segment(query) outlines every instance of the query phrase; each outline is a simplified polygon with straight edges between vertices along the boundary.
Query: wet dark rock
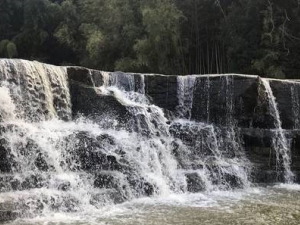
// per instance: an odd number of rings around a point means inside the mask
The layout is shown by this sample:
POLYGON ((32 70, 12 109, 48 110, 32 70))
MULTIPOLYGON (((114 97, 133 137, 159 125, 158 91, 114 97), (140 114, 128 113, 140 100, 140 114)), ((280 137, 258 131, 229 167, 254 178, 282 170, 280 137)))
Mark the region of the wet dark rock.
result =
MULTIPOLYGON (((51 209, 55 211, 66 212, 76 212, 79 210, 78 206, 80 201, 72 196, 62 196, 64 197, 56 198, 52 198, 51 197, 50 202, 45 202, 49 204, 51 208, 51 209)), ((43 205, 40 205, 40 207, 38 203, 39 208, 37 209, 43 209, 43 205)))
POLYGON ((58 190, 67 191, 69 191, 71 187, 71 183, 67 181, 63 182, 61 182, 58 186, 58 190))
POLYGON ((272 89, 274 96, 276 99, 277 104, 280 115, 280 118, 282 122, 282 128, 287 129, 289 129, 300 128, 299 126, 300 110, 299 112, 300 96, 300 82, 287 81, 275 80, 270 80, 270 85, 272 89))
POLYGON ((252 182, 257 183, 267 183, 272 184, 270 183, 284 182, 284 180, 283 171, 280 171, 263 169, 256 167, 258 168, 254 168, 251 175, 252 178, 252 182))
POLYGON ((102 206, 108 203, 118 204, 122 203, 128 199, 119 191, 114 189, 106 189, 102 191, 104 192, 97 193, 93 195, 90 201, 91 204, 96 206, 102 206))
POLYGON ((21 187, 22 190, 34 188, 39 188, 43 187, 43 180, 44 182, 43 178, 38 175, 31 175, 31 176, 24 178, 26 179, 22 182, 21 187))
POLYGON ((236 176, 232 174, 226 173, 224 174, 223 175, 223 176, 221 180, 223 185, 227 185, 229 189, 230 188, 242 188, 242 183, 240 179, 236 176))
POLYGON ((18 213, 13 211, 0 210, 0 221, 1 223, 10 221, 14 220, 18 217, 18 213))
POLYGON ((0 175, 0 192, 15 191, 19 191, 37 188, 45 187, 49 186, 47 181, 48 177, 41 174, 33 174, 25 176, 16 176, 12 174, 7 174, 3 175, 0 175))
POLYGON ((127 176, 127 179, 130 185, 136 193, 136 197, 145 196, 152 196, 157 190, 157 189, 156 185, 149 182, 144 179, 146 178, 136 175, 138 174, 131 174, 127 176))
POLYGON ((114 138, 107 134, 96 136, 98 137, 93 137, 89 134, 85 132, 80 132, 76 134, 76 140, 77 140, 73 154, 74 156, 74 160, 78 160, 78 164, 80 165, 80 169, 88 171, 111 170, 126 170, 127 166, 117 158, 117 154, 113 155, 110 152, 111 149, 115 149, 119 152, 120 150, 115 145, 114 138))
POLYGON ((118 192, 118 195, 117 195, 113 198, 115 202, 116 201, 121 201, 121 202, 127 199, 129 199, 132 194, 131 188, 126 176, 130 176, 130 173, 125 174, 117 171, 103 171, 95 173, 94 178, 94 187, 102 189, 112 189, 118 192))
MULTIPOLYGON (((234 142, 240 142, 239 138, 236 134, 238 131, 234 129, 230 129, 227 127, 222 127, 212 126, 208 124, 202 123, 178 123, 176 122, 171 125, 169 129, 171 134, 176 138, 180 139, 186 146, 190 148, 192 155, 191 157, 196 156, 201 156, 206 157, 214 154, 213 150, 219 148, 222 153, 222 155, 231 158, 235 157, 234 142), (216 142, 218 141, 219 145, 217 147, 216 142)), ((179 155, 178 152, 176 154, 176 144, 174 147, 175 154, 179 155)))
POLYGON ((110 173, 99 173, 101 174, 97 174, 94 181, 94 186, 98 188, 118 188, 118 181, 116 177, 114 177, 114 174, 110 173))
POLYGON ((75 83, 71 81, 70 84, 70 90, 72 98, 72 111, 74 117, 81 114, 85 116, 90 119, 101 122, 101 120, 105 120, 109 115, 113 117, 121 124, 126 124, 127 118, 129 114, 125 106, 118 102, 115 97, 111 96, 100 95, 96 93, 95 89, 92 87, 86 87, 81 84, 75 83))
POLYGON ((9 152, 7 151, 7 147, 4 146, 5 142, 5 140, 4 139, 0 139, 0 172, 3 173, 8 173, 12 171, 12 166, 9 158, 10 158, 9 152))
POLYGON ((144 182, 142 185, 142 190, 144 190, 145 195, 148 196, 152 196, 154 194, 155 190, 155 189, 154 185, 153 185, 148 182, 144 182))
MULTIPOLYGON (((276 153, 272 143, 274 136, 274 131, 267 129, 255 129, 241 129, 241 133, 243 140, 247 157, 253 164, 253 171, 252 178, 254 181, 263 182, 264 179, 266 183, 271 182, 277 182, 284 181, 283 176, 283 169, 276 161, 276 153)), ((300 144, 299 146, 300 138, 300 130, 282 130, 285 136, 291 147, 291 168, 294 173, 299 174, 300 168, 300 144)))
POLYGON ((196 173, 187 173, 186 175, 185 173, 187 184, 187 190, 190 192, 194 193, 204 191, 206 186, 204 182, 200 176, 196 173))
POLYGON ((235 120, 239 127, 248 127, 251 123, 257 103, 258 94, 257 90, 258 84, 258 77, 252 76, 226 75, 226 76, 219 75, 221 76, 200 76, 196 78, 194 93, 194 97, 192 113, 192 119, 203 122, 213 123, 222 126, 230 125, 228 123, 232 122, 230 117, 235 120), (228 111, 230 107, 232 111, 228 111))
POLYGON ((36 159, 35 160, 35 164, 38 169, 42 171, 48 171, 49 169, 49 167, 45 158, 42 153, 39 152, 37 155, 36 159))
POLYGON ((152 75, 145 75, 145 91, 146 93, 151 99, 154 104, 164 109, 170 110, 171 111, 175 111, 178 104, 177 91, 177 76, 152 75))
POLYGON ((271 182, 275 182, 278 177, 276 174, 275 178, 273 175, 277 173, 276 168, 276 155, 275 151, 272 146, 272 142, 273 134, 270 130, 262 129, 242 129, 241 134, 243 138, 246 154, 247 158, 253 163, 252 181, 262 183, 264 178, 266 183, 271 182))
POLYGON ((72 81, 79 82, 85 85, 93 87, 93 81, 90 70, 86 68, 80 67, 68 67, 67 70, 69 80, 72 81))

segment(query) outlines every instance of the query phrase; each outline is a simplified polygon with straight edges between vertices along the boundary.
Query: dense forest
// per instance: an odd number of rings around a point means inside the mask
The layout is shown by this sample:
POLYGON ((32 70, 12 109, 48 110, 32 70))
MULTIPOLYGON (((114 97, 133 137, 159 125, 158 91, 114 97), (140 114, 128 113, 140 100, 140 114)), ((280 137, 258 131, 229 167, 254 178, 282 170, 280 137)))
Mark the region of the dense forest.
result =
POLYGON ((244 73, 249 74, 258 74, 264 76, 280 78, 300 78, 300 0, 0 0, 0 57, 36 60, 59 65, 78 65, 110 71, 147 72, 170 74, 244 73))

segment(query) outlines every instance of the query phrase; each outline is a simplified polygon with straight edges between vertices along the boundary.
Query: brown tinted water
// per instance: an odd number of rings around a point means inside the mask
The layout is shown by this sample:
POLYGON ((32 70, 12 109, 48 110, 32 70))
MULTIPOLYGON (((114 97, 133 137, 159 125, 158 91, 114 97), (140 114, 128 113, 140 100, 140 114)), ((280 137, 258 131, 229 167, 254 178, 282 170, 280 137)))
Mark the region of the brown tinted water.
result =
POLYGON ((269 224, 271 225, 300 224, 300 186, 296 185, 277 185, 273 187, 253 188, 248 190, 228 192, 219 191, 210 193, 175 195, 153 198, 145 198, 126 203, 116 206, 112 206, 82 214, 79 212, 75 214, 54 214, 28 219, 20 219, 13 222, 7 223, 7 225, 39 225, 43 224, 52 225, 66 225, 64 224, 77 225, 89 224, 101 225, 105 224, 110 225, 174 225, 172 224, 197 225, 207 224, 211 225, 232 224, 269 224))

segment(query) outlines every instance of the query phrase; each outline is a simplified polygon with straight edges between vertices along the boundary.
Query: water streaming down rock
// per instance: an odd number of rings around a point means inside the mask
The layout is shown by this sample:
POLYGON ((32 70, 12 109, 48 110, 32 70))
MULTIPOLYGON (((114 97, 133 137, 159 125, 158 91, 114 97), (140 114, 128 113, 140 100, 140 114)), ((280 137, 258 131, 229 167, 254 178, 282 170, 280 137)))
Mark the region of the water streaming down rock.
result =
MULTIPOLYGON (((172 139, 169 134, 167 120, 159 107, 150 104, 144 95, 132 91, 132 76, 125 76, 121 80, 108 73, 103 73, 108 77, 108 82, 104 81, 104 86, 100 87, 94 86, 95 90, 100 90, 98 95, 111 95, 127 108, 132 117, 128 121, 126 127, 116 129, 113 125, 102 127, 100 123, 89 121, 83 118, 70 122, 63 122, 55 111, 48 117, 30 117, 33 111, 25 111, 23 118, 16 109, 19 103, 19 99, 14 99, 14 88, 27 90, 22 83, 18 83, 9 89, 5 86, 1 87, 0 91, 5 97, 1 102, 1 116, 3 120, 1 124, 1 150, 4 155, 4 162, 1 166, 1 178, 0 182, 1 194, 1 201, 10 201, 14 203, 22 216, 30 216, 55 212, 92 211, 106 204, 113 204, 141 196, 154 195, 164 195, 184 190, 185 178, 177 170, 177 163, 171 152, 171 143, 172 139)), ((31 104, 38 104, 39 98, 31 98, 31 104)), ((16 65, 25 67, 27 63, 20 61, 16 65)), ((31 79, 37 79, 37 74, 30 74, 31 79)), ((39 66, 39 63, 31 63, 30 67, 39 66)), ((65 82, 59 88, 68 87, 65 82)), ((55 108, 48 103, 49 110, 55 108)), ((52 75, 54 80, 58 74, 54 73, 52 75)), ((60 108, 59 110, 68 111, 68 109, 60 108)), ((40 94, 38 89, 35 94, 40 94)), ((44 90, 40 90, 42 94, 44 90)))
POLYGON ((275 97, 274 96, 268 79, 264 79, 262 78, 261 80, 263 85, 264 85, 268 100, 270 111, 274 119, 274 123, 275 129, 273 135, 272 145, 275 150, 276 154, 276 162, 278 163, 277 167, 280 168, 282 164, 282 166, 284 170, 284 178, 286 182, 291 183, 293 182, 294 176, 294 175, 291 169, 291 147, 289 141, 286 136, 285 133, 286 132, 282 129, 282 125, 275 97))
MULTIPOLYGON (((255 90, 257 77, 236 76, 230 75, 206 77, 196 76, 170 76, 96 71, 78 67, 59 67, 21 60, 0 60, 0 202, 12 203, 21 217, 31 217, 62 212, 92 213, 107 205, 111 205, 144 196, 163 196, 191 192, 207 191, 249 187, 252 165, 246 156, 239 124, 249 124, 248 120, 252 120, 252 111, 247 114, 250 118, 237 116, 237 109, 244 110, 245 105, 237 105, 250 98, 242 90, 255 90), (158 80, 162 86, 154 90, 158 80), (239 88, 244 81, 247 88, 239 88), (170 98, 175 103, 169 103, 170 98), (201 99, 200 107, 197 105, 201 99)), ((255 104, 250 103, 249 110, 255 104)), ((298 102, 296 93, 294 100, 298 102)))
POLYGON ((178 83, 177 87, 178 99, 177 113, 180 118, 186 118, 191 119, 191 112, 193 104, 193 99, 194 93, 193 95, 194 90, 194 86, 196 78, 195 76, 178 76, 177 79, 177 83, 178 83))
POLYGON ((208 124, 184 120, 177 120, 172 124, 170 129, 173 136, 177 138, 174 142, 177 159, 182 170, 186 174, 188 183, 188 190, 196 192, 200 190, 229 190, 236 187, 244 188, 250 186, 249 177, 251 168, 251 164, 246 158, 243 152, 243 148, 234 140, 228 140, 228 132, 232 132, 208 124), (238 145, 239 149, 235 149, 238 145))
POLYGON ((300 104, 299 93, 296 85, 294 84, 292 84, 290 88, 291 90, 292 109, 294 121, 294 129, 300 129, 300 104))
POLYGON ((196 76, 178 76, 178 94, 179 104, 177 109, 177 113, 179 117, 184 119, 177 120, 172 124, 170 129, 174 137, 180 138, 179 145, 177 142, 177 157, 182 167, 187 170, 188 183, 196 182, 197 185, 192 185, 188 190, 222 189, 226 189, 237 186, 242 187, 249 186, 248 177, 250 173, 251 165, 245 156, 243 147, 238 135, 233 118, 233 97, 232 93, 233 85, 233 79, 229 76, 225 76, 224 91, 226 98, 226 121, 223 127, 218 127, 212 124, 203 123, 196 122, 191 120, 195 85, 204 85, 203 89, 205 93, 202 97, 202 101, 206 103, 206 109, 207 117, 206 121, 209 121, 209 104, 210 98, 209 93, 209 77, 204 83, 196 81, 196 76))
POLYGON ((32 62, 23 60, 12 60, 0 59, 0 76, 1 86, 4 86, 10 89, 15 104, 18 117, 28 121, 37 121, 47 119, 51 119, 57 117, 66 120, 71 120, 71 110, 70 97, 68 89, 66 69, 61 67, 57 67, 36 62, 32 62))

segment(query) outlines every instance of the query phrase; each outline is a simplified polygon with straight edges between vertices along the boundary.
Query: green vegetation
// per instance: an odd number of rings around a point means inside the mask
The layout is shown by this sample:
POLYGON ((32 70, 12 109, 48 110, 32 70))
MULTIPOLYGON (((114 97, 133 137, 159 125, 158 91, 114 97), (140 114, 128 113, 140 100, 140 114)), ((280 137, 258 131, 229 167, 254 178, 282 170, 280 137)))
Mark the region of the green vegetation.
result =
POLYGON ((22 58, 41 61, 59 65, 80 65, 103 70, 118 70, 136 72, 149 72, 171 74, 235 73, 258 74, 264 76, 282 78, 300 78, 300 0, 142 0, 0 0, 0 57, 11 58, 22 58))

